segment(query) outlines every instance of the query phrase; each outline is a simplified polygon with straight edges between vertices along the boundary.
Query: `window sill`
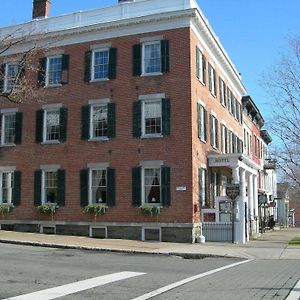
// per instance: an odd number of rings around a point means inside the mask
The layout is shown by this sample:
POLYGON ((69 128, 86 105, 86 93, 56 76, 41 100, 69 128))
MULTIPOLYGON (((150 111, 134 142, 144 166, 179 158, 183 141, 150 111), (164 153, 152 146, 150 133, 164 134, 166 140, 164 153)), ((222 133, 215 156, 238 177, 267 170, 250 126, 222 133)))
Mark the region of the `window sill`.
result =
POLYGON ((207 144, 207 141, 200 138, 200 140, 199 138, 200 142, 205 143, 203 144, 207 144))
POLYGON ((154 73, 145 73, 141 74, 141 77, 158 76, 160 76, 164 74, 161 72, 156 72, 154 73))
POLYGON ((148 203, 145 202, 140 205, 142 206, 154 206, 163 208, 163 207, 162 203, 150 203, 152 202, 148 203))
POLYGON ((217 98, 216 94, 213 94, 211 91, 210 93, 212 97, 217 98))
POLYGON ((102 79, 94 79, 90 80, 90 83, 103 82, 109 81, 109 78, 104 78, 102 79))
POLYGON ((62 84, 52 84, 50 85, 45 85, 44 89, 45 88, 53 88, 62 87, 62 84))
POLYGON ((206 85, 204 82, 197 77, 200 84, 205 87, 206 85))
POLYGON ((14 143, 10 144, 2 144, 1 143, 0 148, 4 147, 2 148, 11 147, 16 147, 16 144, 12 144, 14 143))
POLYGON ((54 141, 45 141, 40 144, 44 145, 55 145, 60 144, 60 141, 56 140, 52 140, 54 141))
POLYGON ((0 205, 6 206, 10 206, 13 207, 14 206, 13 203, 4 203, 0 202, 0 205))
POLYGON ((91 138, 87 140, 90 142, 98 142, 109 141, 109 138, 107 137, 101 137, 97 138, 91 138))
POLYGON ((149 134, 147 135, 143 135, 142 134, 141 139, 152 139, 159 138, 163 138, 163 135, 159 134, 149 134))

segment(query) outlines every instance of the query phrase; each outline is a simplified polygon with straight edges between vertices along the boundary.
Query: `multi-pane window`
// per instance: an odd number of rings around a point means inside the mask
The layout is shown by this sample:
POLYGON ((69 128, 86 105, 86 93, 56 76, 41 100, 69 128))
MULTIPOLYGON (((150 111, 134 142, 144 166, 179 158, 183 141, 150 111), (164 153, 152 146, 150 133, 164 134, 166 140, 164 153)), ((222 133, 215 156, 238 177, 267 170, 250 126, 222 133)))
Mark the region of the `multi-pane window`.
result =
POLYGON ((91 132, 90 137, 92 138, 96 138, 107 137, 108 133, 107 134, 108 126, 108 120, 107 115, 108 111, 106 103, 105 105, 95 105, 91 106, 91 132))
POLYGON ((12 88, 13 89, 16 77, 18 73, 18 64, 16 63, 10 63, 5 65, 5 75, 4 88, 4 92, 11 92, 12 88))
POLYGON ((47 65, 46 84, 48 86, 61 84, 62 78, 62 55, 57 56, 49 57, 47 59, 47 65))
POLYGON ((227 130, 226 126, 222 124, 221 127, 221 149, 222 153, 227 153, 227 130))
POLYGON ((207 140, 207 112, 204 107, 200 104, 198 102, 198 137, 199 137, 201 141, 206 142, 207 140))
POLYGON ((218 146, 218 121, 215 116, 211 115, 211 146, 214 146, 212 147, 217 148, 218 146))
POLYGON ((9 144, 13 144, 15 143, 16 125, 16 114, 14 113, 8 113, 6 114, 2 114, 1 139, 1 144, 5 145, 9 144))
POLYGON ((55 110, 45 110, 44 113, 44 141, 58 141, 60 138, 60 110, 55 110))
POLYGON ((209 89, 212 95, 215 96, 216 96, 216 73, 214 68, 209 64, 208 63, 208 68, 209 84, 209 89))
POLYGON ((197 46, 196 48, 196 66, 197 76, 199 80, 201 83, 206 84, 206 59, 202 52, 201 51, 197 46))
POLYGON ((227 107, 229 112, 232 113, 232 99, 233 95, 230 89, 227 87, 227 107))
POLYGON ((209 205, 209 201, 207 195, 207 184, 208 186, 207 178, 208 180, 207 171, 205 168, 199 168, 198 173, 199 171, 198 177, 199 177, 198 181, 199 179, 199 206, 204 207, 208 207, 209 205))
POLYGON ((143 101, 143 135, 160 135, 162 132, 162 107, 161 100, 156 100, 158 101, 143 101))
POLYGON ((13 199, 14 178, 14 172, 2 172, 4 173, 0 173, 1 183, 0 203, 7 204, 11 204, 13 199))
POLYGON ((106 79, 108 78, 109 70, 109 49, 104 49, 102 50, 98 50, 93 52, 92 69, 92 80, 99 80, 106 79))
POLYGON ((226 106, 226 97, 227 95, 226 90, 226 86, 224 81, 219 77, 219 81, 220 97, 220 101, 223 106, 226 106))
POLYGON ((144 43, 143 46, 143 68, 142 73, 144 74, 157 73, 161 73, 161 44, 158 40, 158 42, 154 42, 144 43))
POLYGON ((44 171, 43 174, 43 189, 42 202, 45 203, 57 203, 58 197, 58 186, 57 175, 57 171, 44 171))
POLYGON ((146 166, 143 170, 143 183, 144 181, 143 188, 143 199, 144 203, 153 204, 157 204, 161 203, 161 169, 160 167, 152 168, 146 168, 146 166))
POLYGON ((94 203, 92 204, 99 203, 106 203, 107 201, 107 170, 105 169, 90 169, 90 187, 89 191, 90 191, 89 199, 89 203, 94 203))

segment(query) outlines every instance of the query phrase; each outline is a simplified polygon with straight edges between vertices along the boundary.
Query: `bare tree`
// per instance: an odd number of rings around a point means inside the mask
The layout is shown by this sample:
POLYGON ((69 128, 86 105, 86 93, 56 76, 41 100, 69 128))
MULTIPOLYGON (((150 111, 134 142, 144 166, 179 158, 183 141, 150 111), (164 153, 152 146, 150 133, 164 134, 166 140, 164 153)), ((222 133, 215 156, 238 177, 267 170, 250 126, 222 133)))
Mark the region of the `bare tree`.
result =
POLYGON ((287 52, 282 55, 281 59, 277 65, 273 67, 269 71, 264 77, 264 86, 267 90, 272 102, 271 108, 272 114, 270 125, 270 130, 275 138, 274 141, 275 146, 273 153, 278 162, 278 166, 282 171, 291 181, 300 186, 300 38, 289 40, 289 48, 287 52))

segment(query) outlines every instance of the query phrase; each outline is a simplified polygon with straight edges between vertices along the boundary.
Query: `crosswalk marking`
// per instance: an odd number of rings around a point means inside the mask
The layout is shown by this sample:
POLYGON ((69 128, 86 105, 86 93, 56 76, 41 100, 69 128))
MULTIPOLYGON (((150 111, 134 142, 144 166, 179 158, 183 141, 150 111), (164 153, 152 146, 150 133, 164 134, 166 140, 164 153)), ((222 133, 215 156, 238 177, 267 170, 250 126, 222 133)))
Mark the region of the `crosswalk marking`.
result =
POLYGON ((247 261, 243 261, 235 263, 225 266, 203 273, 181 280, 171 284, 158 289, 133 299, 131 300, 146 300, 154 297, 168 291, 178 287, 185 284, 204 277, 233 267, 252 261, 253 260, 245 260, 247 261))
POLYGON ((107 284, 126 279, 146 274, 147 273, 129 272, 120 272, 112 274, 97 277, 89 279, 68 284, 61 286, 43 290, 24 295, 17 296, 12 298, 4 299, 5 300, 49 300, 54 299, 86 290, 107 284))
POLYGON ((285 299, 288 300, 299 300, 300 298, 300 280, 299 280, 291 291, 287 298, 285 299))

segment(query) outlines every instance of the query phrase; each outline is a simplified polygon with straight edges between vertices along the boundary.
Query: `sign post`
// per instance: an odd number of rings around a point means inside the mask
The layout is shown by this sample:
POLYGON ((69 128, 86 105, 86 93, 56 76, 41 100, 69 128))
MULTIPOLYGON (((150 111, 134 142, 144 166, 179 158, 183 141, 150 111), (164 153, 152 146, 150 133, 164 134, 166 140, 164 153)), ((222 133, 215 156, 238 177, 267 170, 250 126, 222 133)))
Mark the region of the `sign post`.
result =
POLYGON ((235 207, 236 199, 240 193, 240 189, 239 184, 233 184, 231 185, 226 187, 226 194, 232 201, 231 212, 232 230, 232 243, 234 243, 235 237, 234 230, 235 232, 235 207))

